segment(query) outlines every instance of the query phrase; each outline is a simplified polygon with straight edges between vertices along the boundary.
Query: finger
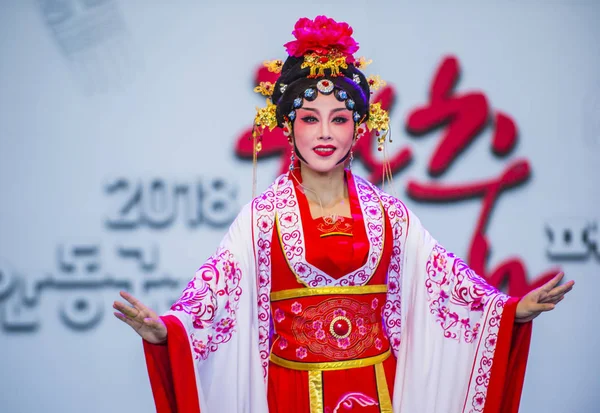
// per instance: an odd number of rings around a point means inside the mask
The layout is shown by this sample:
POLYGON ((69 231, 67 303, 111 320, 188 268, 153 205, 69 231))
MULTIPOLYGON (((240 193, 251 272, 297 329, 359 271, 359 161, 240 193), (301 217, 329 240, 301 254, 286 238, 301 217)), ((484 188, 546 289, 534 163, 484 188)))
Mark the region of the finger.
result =
POLYGON ((548 292, 552 290, 560 281, 563 277, 564 276, 564 272, 559 272, 556 276, 541 287, 542 291, 548 292))
POLYGON ((125 291, 120 291, 120 295, 126 300, 134 307, 145 317, 156 317, 156 314, 135 297, 125 291))
POLYGON ((140 316, 140 311, 130 306, 126 305, 123 303, 116 301, 113 304, 113 308, 114 308, 122 313, 129 318, 134 319, 138 318, 139 314, 140 316))
POLYGON ((551 292, 551 293, 556 290, 562 291, 563 290, 572 289, 574 285, 574 281, 572 280, 562 285, 555 287, 551 292))
POLYGON ((553 304, 557 305, 556 304, 561 301, 565 298, 564 295, 560 295, 562 296, 559 296, 548 302, 548 303, 553 304))
POLYGON ((132 306, 137 307, 141 305, 142 306, 144 305, 137 299, 126 291, 120 291, 120 296, 129 302, 132 306))
POLYGON ((573 284, 565 284, 564 286, 558 287, 555 288, 544 296, 540 301, 541 302, 550 302, 556 298, 560 296, 564 296, 567 293, 572 290, 573 286, 573 284))
POLYGON ((544 312, 553 310, 555 308, 555 304, 551 303, 541 303, 543 304, 538 304, 535 311, 540 312, 544 312))
POLYGON ((139 327, 139 323, 136 322, 136 321, 129 318, 123 314, 122 313, 114 312, 115 317, 122 321, 131 327, 136 331, 139 327))

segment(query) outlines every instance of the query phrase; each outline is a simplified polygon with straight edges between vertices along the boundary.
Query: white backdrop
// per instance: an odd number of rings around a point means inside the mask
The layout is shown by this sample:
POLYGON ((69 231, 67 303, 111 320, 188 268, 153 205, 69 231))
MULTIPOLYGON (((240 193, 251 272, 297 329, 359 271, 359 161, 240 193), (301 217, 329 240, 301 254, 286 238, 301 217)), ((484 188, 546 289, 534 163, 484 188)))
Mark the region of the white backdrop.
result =
MULTIPOLYGON (((521 412, 594 412, 600 409, 598 294, 600 287, 600 167, 597 161, 600 150, 600 3, 593 0, 408 2, 391 1, 218 2, 115 0, 0 0, 0 411, 13 413, 45 411, 69 412, 150 411, 154 409, 139 337, 112 316, 111 305, 120 288, 128 288, 162 313, 178 295, 183 284, 215 248, 230 221, 251 196, 252 162, 236 154, 236 143, 248 128, 262 97, 253 92, 255 72, 264 59, 285 58, 283 44, 291 39, 292 26, 299 17, 322 14, 351 23, 361 47, 358 53, 374 60, 366 72, 380 74, 395 92, 392 121, 394 143, 388 149, 392 155, 408 147, 413 159, 395 175, 394 189, 443 245, 466 258, 482 209, 482 196, 451 203, 418 202, 406 194, 409 181, 463 186, 497 179, 513 161, 522 160, 531 168, 531 178, 497 196, 484 231, 490 243, 486 272, 514 258, 526 269, 526 283, 555 268, 564 270, 577 287, 557 309, 536 319, 521 406, 521 412), (433 80, 442 62, 454 56, 461 72, 454 89, 454 97, 478 93, 486 99, 490 120, 499 112, 510 118, 518 131, 515 148, 503 157, 491 153, 496 122, 490 121, 441 176, 427 175, 428 162, 447 130, 447 124, 418 136, 408 127, 411 112, 428 105, 433 80)), ((259 189, 265 188, 279 171, 280 159, 272 156, 259 162, 259 189)), ((370 176, 363 155, 354 163, 359 174, 370 176)))

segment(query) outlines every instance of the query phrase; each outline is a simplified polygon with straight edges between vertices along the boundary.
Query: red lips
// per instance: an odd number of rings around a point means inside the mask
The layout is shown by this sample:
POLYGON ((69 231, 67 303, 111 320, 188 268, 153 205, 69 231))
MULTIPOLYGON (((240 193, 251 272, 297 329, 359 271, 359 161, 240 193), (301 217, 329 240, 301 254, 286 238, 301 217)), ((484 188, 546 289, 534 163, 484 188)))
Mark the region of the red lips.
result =
POLYGON ((314 146, 313 150, 316 154, 320 156, 325 157, 329 156, 333 154, 336 148, 335 146, 331 145, 320 145, 315 147, 314 146))

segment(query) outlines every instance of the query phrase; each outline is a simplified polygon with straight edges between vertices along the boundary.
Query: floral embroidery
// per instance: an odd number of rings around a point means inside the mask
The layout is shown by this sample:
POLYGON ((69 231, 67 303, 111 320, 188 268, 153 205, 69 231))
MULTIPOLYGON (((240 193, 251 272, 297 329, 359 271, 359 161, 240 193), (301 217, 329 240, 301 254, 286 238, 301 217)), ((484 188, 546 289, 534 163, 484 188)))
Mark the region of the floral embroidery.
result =
POLYGON ((336 317, 346 317, 346 311, 342 309, 338 309, 334 311, 333 316, 336 317))
POLYGON ((288 347, 288 343, 286 339, 282 337, 280 337, 278 343, 280 349, 282 350, 288 347))
POLYGON ((377 350, 381 350, 382 348, 382 342, 378 337, 375 341, 375 347, 377 350))
POLYGON ((475 410, 480 411, 483 409, 485 402, 486 397, 483 393, 479 392, 473 397, 473 406, 475 410))
POLYGON ((196 360, 200 359, 204 360, 208 357, 209 351, 208 347, 203 341, 196 339, 193 333, 190 336, 191 341, 194 354, 194 359, 196 360))
POLYGON ((499 326, 504 306, 508 297, 487 283, 470 269, 466 263, 437 244, 432 251, 426 264, 427 277, 425 283, 428 294, 430 312, 444 331, 444 337, 476 344, 478 349, 475 355, 475 361, 467 396, 472 405, 465 410, 471 413, 483 411, 490 378, 492 362, 497 344, 499 326))
POLYGON ((306 248, 302 226, 300 220, 299 210, 293 182, 284 176, 279 182, 280 186, 276 192, 275 206, 280 213, 276 214, 279 225, 279 237, 287 260, 301 282, 310 287, 315 287, 327 285, 363 285, 369 281, 378 266, 383 252, 384 234, 384 212, 374 186, 355 175, 354 179, 359 200, 363 209, 367 211, 363 216, 370 247, 366 263, 360 268, 338 279, 334 279, 319 269, 306 262, 305 253, 306 248))
POLYGON ((382 348, 386 342, 385 333, 382 328, 380 316, 372 310, 370 305, 372 298, 368 298, 363 301, 350 296, 325 299, 315 305, 304 305, 302 316, 295 317, 291 320, 290 333, 294 338, 297 345, 305 347, 312 355, 323 356, 329 359, 336 360, 359 358, 367 352, 372 349, 376 338, 380 338, 382 348))
MULTIPOLYGON (((257 270, 258 292, 257 297, 259 332, 259 350, 263 371, 263 378, 266 386, 268 379, 268 371, 270 347, 270 315, 271 311, 269 294, 270 290, 271 260, 271 242, 274 225, 274 195, 274 185, 267 190, 253 201, 252 206, 252 214, 255 218, 253 224, 261 229, 255 236, 255 257, 257 265, 257 270)), ((283 174, 278 180, 278 183, 283 178, 283 174)))
POLYGON ((293 313, 297 315, 301 313, 302 311, 302 305, 298 302, 294 302, 291 307, 292 314, 293 313))
POLYGON ((350 340, 347 336, 346 338, 337 339, 337 343, 339 348, 344 349, 348 348, 350 344, 350 340))
POLYGON ((259 329, 259 342, 263 342, 263 340, 269 339, 269 331, 264 326, 260 326, 259 329))
POLYGON ((230 318, 225 318, 221 320, 216 324, 216 331, 221 333, 224 334, 229 334, 230 332, 233 328, 235 324, 235 320, 234 320, 230 318))
POLYGON ((377 308, 378 304, 378 300, 379 299, 375 298, 372 300, 371 307, 374 311, 377 308))
POLYGON ((297 274, 302 277, 303 276, 310 273, 310 270, 308 266, 302 263, 297 263, 294 269, 297 274))
POLYGON ((280 323, 285 319, 285 315, 283 311, 279 308, 277 308, 274 313, 276 322, 280 323))
POLYGON ((486 338, 485 343, 485 345, 487 349, 495 349, 495 347, 497 343, 497 335, 495 334, 491 334, 486 338))
POLYGON ((298 347, 296 350, 296 355, 299 359, 303 359, 307 357, 307 349, 304 347, 298 347))
POLYGON ((480 320, 486 302, 498 292, 495 288, 489 285, 477 275, 459 258, 448 252, 441 245, 436 245, 433 250, 426 264, 427 277, 425 282, 429 298, 431 314, 435 315, 438 322, 443 329, 445 337, 464 341, 468 343, 472 342, 477 338, 477 334, 480 329, 480 320))
POLYGON ((291 228, 295 226, 298 222, 298 216, 294 213, 291 212, 287 212, 282 214, 280 219, 281 225, 287 228, 291 228))
POLYGON ((324 330, 322 329, 320 329, 315 332, 315 336, 318 340, 322 340, 321 341, 326 339, 326 335, 324 330))
POLYGON ((369 207, 365 209, 366 213, 372 216, 377 216, 377 215, 379 212, 377 208, 373 207, 369 207))
POLYGON ((273 225, 273 220, 269 217, 265 215, 264 215, 259 218, 257 222, 258 224, 258 228, 259 228, 261 232, 268 232, 272 229, 273 225))
POLYGON ((375 193, 379 196, 389 218, 392 231, 392 254, 388 268, 388 292, 385 303, 382 308, 382 313, 387 334, 395 356, 397 357, 400 345, 401 323, 401 301, 400 280, 401 266, 404 256, 404 248, 409 220, 408 210, 404 204, 396 198, 390 195, 384 193, 377 189, 375 193))
POLYGON ((206 342, 199 340, 194 336, 192 339, 194 354, 205 360, 209 353, 217 350, 219 345, 229 341, 235 329, 235 318, 242 290, 240 286, 241 271, 233 255, 228 249, 220 247, 214 255, 208 259, 206 263, 197 270, 194 277, 187 285, 178 301, 170 307, 173 312, 180 311, 190 315, 193 328, 200 330, 206 330, 207 337, 206 342))

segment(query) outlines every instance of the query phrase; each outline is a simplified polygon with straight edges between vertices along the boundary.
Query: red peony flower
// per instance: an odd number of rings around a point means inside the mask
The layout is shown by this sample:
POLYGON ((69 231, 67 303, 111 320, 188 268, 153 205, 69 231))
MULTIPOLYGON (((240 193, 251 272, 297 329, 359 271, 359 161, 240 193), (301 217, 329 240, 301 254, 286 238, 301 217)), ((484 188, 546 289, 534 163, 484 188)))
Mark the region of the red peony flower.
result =
POLYGON ((307 18, 302 18, 298 20, 292 33, 297 40, 289 42, 284 45, 289 55, 299 57, 311 51, 321 55, 327 55, 330 50, 335 48, 337 51, 346 56, 346 60, 349 64, 354 62, 353 54, 359 49, 358 43, 352 38, 353 30, 348 24, 343 22, 339 23, 332 19, 322 15, 316 17, 314 21, 307 18))

